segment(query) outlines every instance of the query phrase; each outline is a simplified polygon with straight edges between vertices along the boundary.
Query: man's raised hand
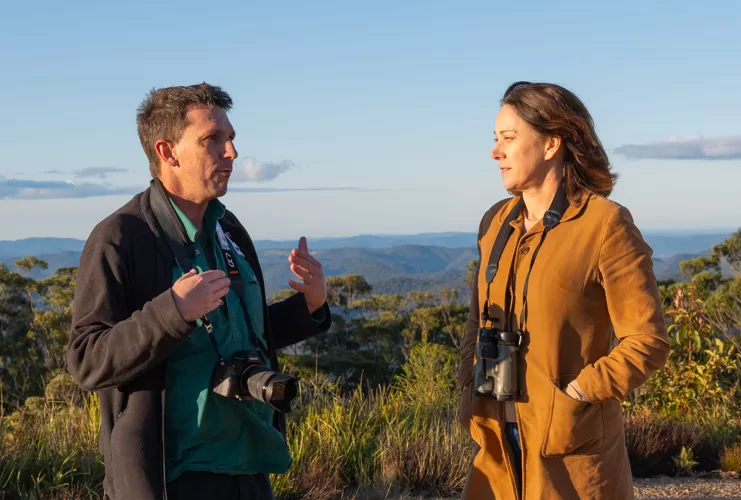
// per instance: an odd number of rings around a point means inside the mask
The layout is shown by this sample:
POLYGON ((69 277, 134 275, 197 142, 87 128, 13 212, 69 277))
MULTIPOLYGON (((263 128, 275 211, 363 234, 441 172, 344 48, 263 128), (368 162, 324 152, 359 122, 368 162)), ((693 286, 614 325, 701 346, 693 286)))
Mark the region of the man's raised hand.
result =
POLYGON ((290 268, 293 273, 304 282, 300 283, 293 280, 289 281, 289 286, 299 292, 303 293, 310 313, 311 314, 323 306, 326 301, 327 295, 327 287, 321 263, 310 254, 308 248, 306 237, 301 237, 299 241, 298 248, 294 248, 288 258, 291 264, 290 268))
POLYGON ((223 303, 222 299, 229 291, 230 281, 222 270, 209 270, 199 274, 192 269, 174 283, 171 290, 178 310, 186 321, 191 322, 206 315, 217 308, 223 303))

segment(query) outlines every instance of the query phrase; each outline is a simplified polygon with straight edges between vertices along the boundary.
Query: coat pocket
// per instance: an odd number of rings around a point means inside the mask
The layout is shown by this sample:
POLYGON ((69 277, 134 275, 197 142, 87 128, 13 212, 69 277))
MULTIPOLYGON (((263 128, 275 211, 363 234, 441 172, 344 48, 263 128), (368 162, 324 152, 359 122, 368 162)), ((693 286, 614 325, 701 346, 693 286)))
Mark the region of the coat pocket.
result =
POLYGON ((604 429, 603 408, 601 403, 593 404, 576 400, 565 394, 557 386, 552 385, 552 395, 547 424, 542 450, 542 455, 547 458, 571 455, 588 455, 600 452, 604 447, 604 429))

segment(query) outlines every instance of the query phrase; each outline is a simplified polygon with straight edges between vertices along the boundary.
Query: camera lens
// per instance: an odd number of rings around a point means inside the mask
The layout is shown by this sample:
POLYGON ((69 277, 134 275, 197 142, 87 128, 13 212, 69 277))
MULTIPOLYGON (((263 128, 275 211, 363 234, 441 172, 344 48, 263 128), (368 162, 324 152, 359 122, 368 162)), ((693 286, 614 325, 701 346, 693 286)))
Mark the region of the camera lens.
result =
POLYGON ((251 366, 244 371, 241 380, 242 389, 246 391, 252 398, 269 405, 280 412, 287 413, 291 411, 291 403, 298 393, 298 379, 286 374, 279 373, 262 366, 251 366))

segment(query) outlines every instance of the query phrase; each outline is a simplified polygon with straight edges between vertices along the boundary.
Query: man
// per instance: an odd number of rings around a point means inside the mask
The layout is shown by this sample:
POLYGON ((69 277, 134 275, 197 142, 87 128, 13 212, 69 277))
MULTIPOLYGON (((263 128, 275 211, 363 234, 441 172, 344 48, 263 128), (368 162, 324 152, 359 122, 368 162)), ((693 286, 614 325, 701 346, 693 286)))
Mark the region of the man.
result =
POLYGON ((152 91, 139 108, 137 119, 140 141, 149 160, 152 185, 96 226, 87 241, 80 260, 68 354, 68 368, 83 389, 98 392, 101 410, 100 449, 105 461, 104 491, 110 499, 273 499, 268 473, 284 473, 292 463, 285 440, 285 416, 268 404, 251 398, 240 400, 213 392, 211 378, 221 358, 228 363, 238 351, 262 354, 270 368, 278 370, 276 351, 327 330, 331 321, 321 263, 309 254, 304 237, 289 258, 291 271, 301 280, 288 283, 299 293, 279 303, 266 306, 264 282, 253 243, 242 225, 217 198, 224 196, 237 154, 234 144, 235 133, 226 114, 233 102, 227 93, 206 83, 194 86, 165 88, 152 91))

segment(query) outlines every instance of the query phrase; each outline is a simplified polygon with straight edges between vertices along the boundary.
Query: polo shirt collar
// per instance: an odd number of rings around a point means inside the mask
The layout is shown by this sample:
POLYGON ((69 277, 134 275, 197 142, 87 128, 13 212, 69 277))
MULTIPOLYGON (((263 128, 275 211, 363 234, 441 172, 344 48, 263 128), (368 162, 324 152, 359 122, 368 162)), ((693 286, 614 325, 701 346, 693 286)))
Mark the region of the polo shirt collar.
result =
MULTIPOLYGON (((210 235, 215 233, 216 224, 225 214, 225 206, 219 200, 215 199, 209 202, 204 216, 203 227, 204 232, 210 235)), ((185 231, 190 241, 195 242, 198 229, 188 217, 174 202, 171 197, 168 197, 174 210, 182 224, 185 231)))

